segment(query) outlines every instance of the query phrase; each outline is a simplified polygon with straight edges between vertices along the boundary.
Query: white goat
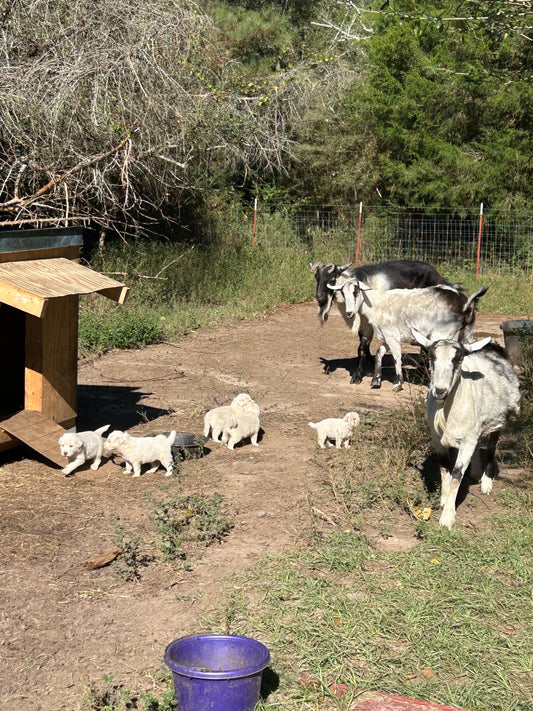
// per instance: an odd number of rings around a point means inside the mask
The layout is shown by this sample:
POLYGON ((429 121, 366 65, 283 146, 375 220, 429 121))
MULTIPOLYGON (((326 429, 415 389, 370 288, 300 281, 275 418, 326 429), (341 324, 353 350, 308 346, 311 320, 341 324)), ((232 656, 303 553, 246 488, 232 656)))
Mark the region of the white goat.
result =
POLYGON ((485 286, 468 299, 456 285, 437 285, 425 288, 405 289, 396 289, 385 291, 372 289, 364 282, 341 275, 332 289, 342 291, 348 317, 358 312, 367 319, 373 330, 376 337, 381 343, 376 354, 374 374, 371 383, 372 388, 381 388, 382 372, 382 357, 388 349, 392 353, 395 365, 396 377, 393 388, 400 390, 403 384, 401 361, 401 343, 414 343, 412 332, 413 327, 431 340, 446 338, 456 338, 460 340, 469 340, 472 334, 475 320, 475 307, 478 299, 488 290, 485 286))
MULTIPOLYGON (((331 288, 337 278, 341 276, 362 281, 372 288, 381 290, 422 288, 438 284, 450 284, 437 271, 433 266, 425 262, 414 260, 396 260, 354 267, 350 263, 342 266, 331 263, 325 265, 321 262, 310 263, 310 269, 314 273, 317 284, 316 289, 316 298, 319 308, 318 312, 320 324, 326 323, 333 302, 335 302, 344 321, 352 333, 358 333, 359 339, 358 356, 356 369, 351 375, 351 383, 358 383, 362 381, 365 359, 371 359, 370 346, 374 332, 363 313, 357 313, 347 316, 344 299, 341 292, 331 288)), ((325 361, 324 372, 329 375, 329 365, 325 361)))
POLYGON ((439 524, 451 530, 456 518, 455 505, 457 493, 464 474, 474 455, 479 464, 479 441, 482 436, 488 435, 487 462, 481 480, 481 493, 487 494, 492 491, 495 468, 495 452, 500 433, 510 413, 519 413, 519 380, 506 353, 499 345, 492 343, 490 337, 468 344, 449 339, 431 341, 418 332, 412 331, 415 338, 424 348, 428 349, 431 377, 428 395, 426 416, 430 427, 433 448, 439 454, 442 481, 441 504, 443 508, 439 524), (457 449, 455 461, 450 458, 450 449, 457 449))

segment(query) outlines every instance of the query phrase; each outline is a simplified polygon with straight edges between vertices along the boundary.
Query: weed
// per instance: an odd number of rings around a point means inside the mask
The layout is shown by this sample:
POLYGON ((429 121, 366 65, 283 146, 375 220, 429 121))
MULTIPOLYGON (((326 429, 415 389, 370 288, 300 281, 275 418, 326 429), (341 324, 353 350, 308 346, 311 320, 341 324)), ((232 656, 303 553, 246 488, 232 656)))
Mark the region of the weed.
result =
POLYGON ((80 711, 173 711, 175 707, 172 688, 165 694, 163 699, 160 703, 152 694, 146 693, 136 694, 126 689, 122 685, 115 683, 113 675, 104 675, 100 684, 94 682, 90 685, 87 695, 81 705, 80 711))
POLYGON ((127 531, 120 523, 120 517, 116 514, 112 514, 112 528, 114 535, 114 542, 120 549, 120 554, 113 564, 118 573, 124 580, 130 581, 140 578, 139 567, 146 562, 146 557, 140 553, 141 536, 127 531))
POLYGON ((170 560, 181 560, 184 567, 188 567, 187 555, 183 548, 183 542, 200 542, 207 546, 217 541, 221 541, 223 537, 227 535, 233 526, 223 506, 224 497, 219 494, 211 496, 198 494, 176 496, 164 501, 156 502, 156 508, 153 513, 153 520, 159 537, 159 547, 165 559, 170 560))

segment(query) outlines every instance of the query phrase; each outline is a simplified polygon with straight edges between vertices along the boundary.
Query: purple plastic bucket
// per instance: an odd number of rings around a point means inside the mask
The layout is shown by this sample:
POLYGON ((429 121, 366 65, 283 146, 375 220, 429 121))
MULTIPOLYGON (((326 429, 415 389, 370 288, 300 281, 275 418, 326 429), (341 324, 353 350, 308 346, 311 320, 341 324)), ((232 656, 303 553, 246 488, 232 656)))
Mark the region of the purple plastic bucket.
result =
POLYGON ((172 672, 178 711, 253 711, 259 699, 262 675, 270 660, 270 652, 263 644, 253 639, 241 636, 211 634, 190 636, 177 639, 166 647, 164 659, 166 665, 172 672))

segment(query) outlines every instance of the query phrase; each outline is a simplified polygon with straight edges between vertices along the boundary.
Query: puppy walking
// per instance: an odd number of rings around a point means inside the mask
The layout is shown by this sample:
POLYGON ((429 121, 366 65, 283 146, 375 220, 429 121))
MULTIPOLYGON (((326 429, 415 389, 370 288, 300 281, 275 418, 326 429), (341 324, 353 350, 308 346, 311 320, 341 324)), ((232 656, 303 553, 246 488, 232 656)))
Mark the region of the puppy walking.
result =
POLYGON ((309 422, 309 426, 316 430, 318 434, 318 443, 321 448, 325 448, 326 441, 330 444, 329 440, 334 440, 336 448, 341 448, 343 443, 345 448, 349 448, 353 431, 359 424, 360 418, 357 412, 349 412, 342 418, 327 418, 317 423, 309 422))
POLYGON ((204 436, 207 438, 211 432, 212 439, 217 442, 222 442, 221 438, 226 425, 232 418, 240 416, 243 412, 252 412, 259 415, 259 407, 247 393, 241 393, 232 400, 230 405, 221 406, 213 409, 207 412, 204 418, 204 436))
POLYGON ((102 458, 104 441, 102 435, 111 426, 108 424, 94 431, 88 431, 76 433, 65 433, 59 439, 59 443, 61 454, 67 458, 69 464, 61 471, 67 476, 87 461, 92 459, 91 470, 98 470, 102 458))
POLYGON ((222 435, 221 442, 227 445, 228 449, 233 450, 236 444, 247 438, 250 438, 251 444, 255 446, 259 446, 257 441, 260 428, 259 416, 254 412, 245 412, 238 416, 233 415, 227 422, 224 428, 222 435))
POLYGON ((167 477, 172 476, 173 460, 171 446, 177 434, 174 429, 168 436, 163 434, 149 437, 134 437, 123 431, 115 430, 107 437, 104 446, 104 455, 109 456, 116 454, 123 458, 126 464, 124 472, 129 473, 133 470, 133 477, 140 477, 142 464, 150 464, 154 465, 145 473, 153 473, 159 468, 160 464, 165 468, 167 477))

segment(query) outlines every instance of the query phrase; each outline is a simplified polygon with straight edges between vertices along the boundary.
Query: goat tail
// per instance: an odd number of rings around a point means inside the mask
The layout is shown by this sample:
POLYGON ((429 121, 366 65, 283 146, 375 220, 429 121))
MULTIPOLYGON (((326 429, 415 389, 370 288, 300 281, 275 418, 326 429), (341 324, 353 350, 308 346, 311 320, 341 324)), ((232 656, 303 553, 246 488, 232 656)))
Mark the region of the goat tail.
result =
POLYGON ((475 319, 475 310, 477 305, 477 301, 485 294, 488 289, 488 286, 483 286, 482 288, 470 296, 463 308, 463 322, 464 326, 468 326, 474 323, 475 319))
POLYGON ((95 434, 100 435, 101 435, 107 431, 109 429, 110 425, 111 424, 107 424, 95 430, 95 434))

